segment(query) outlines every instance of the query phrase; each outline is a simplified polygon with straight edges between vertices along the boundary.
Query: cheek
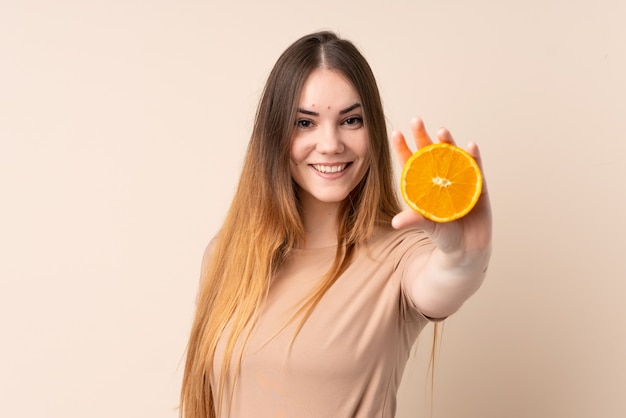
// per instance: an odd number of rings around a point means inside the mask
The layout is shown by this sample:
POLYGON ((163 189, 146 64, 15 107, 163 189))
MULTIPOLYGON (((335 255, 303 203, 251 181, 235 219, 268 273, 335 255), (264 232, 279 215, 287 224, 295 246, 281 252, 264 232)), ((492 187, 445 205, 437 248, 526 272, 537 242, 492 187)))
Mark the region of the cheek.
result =
POLYGON ((290 152, 289 161, 289 168, 292 176, 293 178, 294 173, 297 171, 300 164, 300 160, 298 159, 297 155, 292 152, 290 152))
POLYGON ((360 142, 358 148, 358 153, 367 163, 367 165, 369 165, 370 159, 370 145, 369 141, 367 137, 366 137, 361 141, 360 142))
POLYGON ((371 160, 370 145, 366 138, 361 144, 361 146, 357 151, 362 161, 361 174, 363 177, 371 165, 371 160))
POLYGON ((290 150, 290 161, 294 164, 298 164, 304 160, 307 154, 306 148, 306 144, 304 144, 304 141, 299 140, 296 138, 291 141, 290 150))
POLYGON ((359 130, 353 139, 353 147, 361 153, 368 154, 370 146, 369 134, 366 127, 364 127, 359 130))
POLYGON ((301 176, 302 167, 302 164, 299 163, 292 158, 289 163, 290 177, 291 175, 292 180, 296 181, 298 184, 301 176))

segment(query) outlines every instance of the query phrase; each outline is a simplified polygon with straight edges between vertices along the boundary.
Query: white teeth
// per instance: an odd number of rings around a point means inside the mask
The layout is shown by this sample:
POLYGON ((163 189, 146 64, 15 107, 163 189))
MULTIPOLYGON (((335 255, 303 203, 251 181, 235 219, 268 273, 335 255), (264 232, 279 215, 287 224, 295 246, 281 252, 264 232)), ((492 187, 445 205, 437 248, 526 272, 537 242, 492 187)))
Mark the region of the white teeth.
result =
POLYGON ((343 164, 331 166, 325 165, 313 164, 313 167, 318 171, 322 173, 335 173, 343 171, 346 168, 347 164, 343 164))

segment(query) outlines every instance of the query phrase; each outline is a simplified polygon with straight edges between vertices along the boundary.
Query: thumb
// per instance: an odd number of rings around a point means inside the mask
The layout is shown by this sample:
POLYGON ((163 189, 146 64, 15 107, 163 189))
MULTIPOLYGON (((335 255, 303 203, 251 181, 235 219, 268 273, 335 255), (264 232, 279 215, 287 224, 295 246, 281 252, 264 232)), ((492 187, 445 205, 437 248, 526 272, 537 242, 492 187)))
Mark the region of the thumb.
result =
POLYGON ((394 229, 399 229, 404 228, 410 226, 415 226, 423 230, 428 234, 432 232, 434 228, 433 222, 427 219, 420 214, 412 210, 404 210, 393 217, 391 224, 394 229))

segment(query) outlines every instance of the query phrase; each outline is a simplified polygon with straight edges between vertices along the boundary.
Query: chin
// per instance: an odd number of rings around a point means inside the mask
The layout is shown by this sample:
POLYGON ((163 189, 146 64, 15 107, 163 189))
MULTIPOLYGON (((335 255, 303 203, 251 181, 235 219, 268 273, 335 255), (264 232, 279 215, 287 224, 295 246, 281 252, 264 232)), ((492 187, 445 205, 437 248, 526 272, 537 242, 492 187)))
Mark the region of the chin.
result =
POLYGON ((313 195, 314 198, 319 201, 323 203, 334 204, 343 202, 348 196, 348 193, 344 193, 342 194, 336 194, 331 195, 327 194, 323 195, 313 195))

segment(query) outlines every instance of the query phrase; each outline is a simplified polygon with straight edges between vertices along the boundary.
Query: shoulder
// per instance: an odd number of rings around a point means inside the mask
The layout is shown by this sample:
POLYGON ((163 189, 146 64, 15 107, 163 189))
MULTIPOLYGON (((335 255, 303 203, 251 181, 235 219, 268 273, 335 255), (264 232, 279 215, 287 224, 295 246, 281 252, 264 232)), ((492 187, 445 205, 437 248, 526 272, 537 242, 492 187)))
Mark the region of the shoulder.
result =
POLYGON ((406 252, 422 248, 426 249, 432 244, 427 235, 420 229, 412 227, 399 229, 395 229, 390 226, 386 227, 380 226, 375 229, 370 239, 366 242, 366 246, 372 251, 376 253, 381 253, 391 255, 401 256, 406 252))
POLYGON ((375 231, 362 248, 361 252, 362 256, 373 261, 380 262, 390 265, 393 271, 403 276, 407 266, 412 263, 417 262, 422 262, 428 259, 434 247, 432 241, 423 230, 413 227, 404 228, 396 230, 390 227, 377 227, 375 231))
POLYGON ((196 304, 198 304, 198 300, 202 287, 206 282, 208 275, 209 268, 212 256, 213 256, 217 242, 217 237, 214 237, 207 245, 204 250, 202 258, 201 265, 199 281, 199 286, 198 291, 196 297, 196 304))
POLYGON ((211 258, 215 250, 217 243, 217 237, 213 237, 207 245, 204 250, 202 258, 201 271, 201 277, 204 277, 208 270, 208 267, 210 263, 211 258))

